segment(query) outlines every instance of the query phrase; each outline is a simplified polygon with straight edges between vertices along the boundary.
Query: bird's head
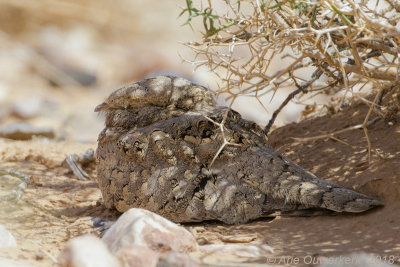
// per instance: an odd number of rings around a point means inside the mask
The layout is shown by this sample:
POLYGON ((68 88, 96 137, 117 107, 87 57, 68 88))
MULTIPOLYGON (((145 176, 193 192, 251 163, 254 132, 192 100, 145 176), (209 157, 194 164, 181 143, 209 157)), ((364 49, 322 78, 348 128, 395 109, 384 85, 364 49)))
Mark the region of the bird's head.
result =
POLYGON ((194 84, 184 78, 168 76, 159 76, 126 85, 112 93, 102 104, 98 105, 95 109, 96 112, 106 111, 110 109, 135 109, 150 106, 164 107, 171 110, 175 109, 180 110, 202 112, 210 112, 214 110, 216 105, 214 100, 213 93, 206 88, 202 86, 194 84))

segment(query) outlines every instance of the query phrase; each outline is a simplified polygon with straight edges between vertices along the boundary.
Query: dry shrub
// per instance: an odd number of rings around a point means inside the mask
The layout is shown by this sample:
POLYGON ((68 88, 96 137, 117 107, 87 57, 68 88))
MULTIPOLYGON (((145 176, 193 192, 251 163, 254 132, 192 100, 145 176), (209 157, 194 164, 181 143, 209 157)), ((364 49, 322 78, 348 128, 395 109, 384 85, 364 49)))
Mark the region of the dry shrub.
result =
MULTIPOLYGON (((218 94, 223 94, 231 105, 238 96, 249 95, 258 99, 265 94, 289 87, 294 88, 273 115, 264 130, 267 134, 281 109, 293 98, 300 99, 306 95, 324 94, 332 97, 328 106, 336 110, 348 99, 359 98, 371 107, 363 124, 352 128, 363 128, 371 149, 366 127, 374 122, 370 118, 374 113, 388 121, 392 120, 400 106, 399 100, 400 42, 400 2, 393 0, 322 0, 318 1, 306 0, 240 0, 236 1, 222 0, 195 2, 191 0, 186 0, 186 6, 181 13, 189 15, 186 23, 191 25, 192 20, 201 18, 203 23, 202 29, 198 29, 203 35, 201 42, 192 42, 185 44, 195 52, 195 59, 188 60, 197 67, 206 66, 219 78, 220 84, 218 94), (375 94, 368 98, 363 98, 360 90, 375 94), (272 66, 273 61, 280 62, 277 70, 276 63, 272 66), (382 101, 386 96, 390 101, 382 101)), ((304 112, 308 114, 317 111, 315 107, 308 106, 304 112)))

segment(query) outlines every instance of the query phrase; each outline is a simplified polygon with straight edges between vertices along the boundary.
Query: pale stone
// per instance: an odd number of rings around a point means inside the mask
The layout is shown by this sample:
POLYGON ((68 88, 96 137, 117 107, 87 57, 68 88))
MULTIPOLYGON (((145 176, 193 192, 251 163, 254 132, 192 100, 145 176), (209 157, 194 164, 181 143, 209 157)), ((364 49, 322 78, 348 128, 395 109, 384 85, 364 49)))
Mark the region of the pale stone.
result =
POLYGON ((65 267, 121 267, 121 266, 116 257, 112 255, 105 244, 98 238, 92 235, 83 235, 69 240, 66 246, 62 252, 59 258, 60 266, 65 267))
POLYGON ((170 250, 178 252, 192 252, 198 250, 198 246, 194 237, 191 233, 184 228, 152 212, 142 209, 132 208, 124 213, 110 228, 104 235, 103 240, 108 246, 110 250, 114 253, 118 251, 125 246, 136 245, 144 246, 153 250, 161 252, 170 251, 170 250))
POLYGON ((0 225, 0 248, 9 247, 16 247, 17 245, 16 241, 13 235, 9 232, 7 230, 4 226, 0 225))

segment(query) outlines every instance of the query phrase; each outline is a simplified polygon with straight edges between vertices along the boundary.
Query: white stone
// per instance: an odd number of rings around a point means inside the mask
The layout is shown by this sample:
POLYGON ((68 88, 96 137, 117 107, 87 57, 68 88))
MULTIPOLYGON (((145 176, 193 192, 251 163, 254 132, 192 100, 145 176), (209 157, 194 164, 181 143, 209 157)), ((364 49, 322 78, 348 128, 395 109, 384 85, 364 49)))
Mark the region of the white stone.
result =
POLYGON ((62 252, 59 258, 60 266, 65 267, 122 267, 116 257, 112 255, 105 244, 98 238, 92 235, 83 235, 69 240, 66 246, 62 252))
POLYGON ((152 212, 142 209, 132 208, 124 213, 110 228, 103 237, 103 241, 107 244, 111 252, 115 253, 125 246, 138 245, 146 247, 156 251, 163 252, 172 250, 178 252, 193 252, 198 250, 198 245, 193 235, 184 228, 152 212))
POLYGON ((0 225, 0 248, 9 247, 16 247, 17 245, 16 241, 13 235, 9 232, 8 232, 4 226, 0 225))

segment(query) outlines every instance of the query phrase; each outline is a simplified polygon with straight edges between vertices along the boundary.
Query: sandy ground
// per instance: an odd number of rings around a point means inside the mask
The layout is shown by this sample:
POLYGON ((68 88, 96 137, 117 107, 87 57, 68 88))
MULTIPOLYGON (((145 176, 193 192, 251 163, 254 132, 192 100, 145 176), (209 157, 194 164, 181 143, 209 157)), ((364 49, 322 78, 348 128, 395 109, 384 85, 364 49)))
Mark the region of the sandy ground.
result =
MULTIPOLYGON (((180 55, 189 56, 179 41, 195 40, 196 34, 187 27, 181 27, 185 18, 176 19, 180 11, 175 1, 142 0, 138 1, 123 1, 89 0, 84 3, 79 1, 18 1, 6 0, 0 7, 0 47, 3 51, 0 56, 0 128, 12 122, 26 121, 37 127, 51 127, 57 136, 55 140, 37 139, 30 141, 13 141, 0 138, 0 169, 13 169, 30 177, 31 182, 19 202, 0 202, 0 222, 17 238, 18 248, 0 249, 0 259, 8 258, 32 266, 56 266, 51 258, 57 258, 65 243, 71 238, 87 233, 100 234, 93 226, 92 219, 96 217, 112 220, 117 219, 117 214, 104 208, 95 177, 95 166, 89 166, 88 172, 94 179, 82 182, 62 165, 66 155, 72 153, 83 154, 87 148, 96 148, 95 138, 102 128, 102 118, 93 112, 94 107, 119 86, 153 72, 168 71, 189 76, 205 85, 212 84, 209 73, 202 71, 193 73, 189 64, 182 64, 180 55), (59 71, 71 68, 79 73, 96 75, 97 82, 89 86, 77 86, 61 82, 57 87, 51 84, 56 76, 53 68, 59 71)), ((380 257, 400 258, 400 188, 399 183, 400 163, 400 124, 389 125, 380 120, 369 127, 369 136, 379 155, 373 151, 371 161, 368 163, 367 144, 363 130, 355 130, 335 136, 341 141, 326 138, 308 142, 296 142, 293 137, 303 138, 328 133, 361 123, 367 111, 366 106, 359 104, 337 114, 288 125, 271 132, 270 143, 282 153, 322 178, 338 183, 377 198, 386 206, 359 215, 343 214, 335 216, 303 217, 289 217, 258 220, 244 225, 232 226, 211 222, 187 225, 201 244, 226 243, 242 239, 255 244, 269 244, 275 252, 257 261, 266 264, 290 265, 290 259, 306 259, 346 254, 356 251, 364 251, 380 257)), ((253 102, 239 103, 244 108, 241 112, 258 121, 264 121, 270 117, 263 109, 257 110, 254 98, 253 102)), ((20 182, 17 178, 0 175, 0 195, 6 194, 20 182)), ((297 119, 299 112, 288 107, 279 115, 280 124, 297 119)), ((268 106, 280 105, 278 94, 272 103, 267 99, 268 106)), ((181 0, 178 5, 184 6, 185 1, 181 0)))
MULTIPOLYGON (((369 136, 379 155, 373 151, 370 164, 368 160, 366 140, 362 130, 354 130, 337 136, 340 141, 329 139, 322 139, 305 142, 295 142, 292 137, 306 137, 318 135, 322 132, 337 130, 361 123, 367 110, 362 104, 357 104, 340 113, 329 116, 308 120, 280 128, 271 133, 270 142, 279 151, 320 177, 377 198, 383 202, 386 206, 361 214, 338 214, 334 216, 300 217, 279 217, 272 219, 261 219, 244 225, 230 226, 214 222, 187 225, 201 244, 229 243, 228 236, 253 236, 251 243, 260 244, 267 244, 275 250, 273 254, 260 258, 256 262, 282 265, 293 258, 300 258, 300 263, 318 257, 327 257, 361 251, 372 253, 379 257, 391 257, 400 258, 400 188, 399 183, 400 163, 400 124, 390 126, 380 120, 369 128, 369 136)), ((82 154, 88 148, 96 148, 95 144, 62 143, 38 139, 31 141, 8 141, 3 139, 0 146, 0 169, 12 169, 25 174, 31 178, 31 182, 21 199, 17 202, 0 202, 0 222, 17 238, 18 248, 0 249, 0 257, 12 259, 35 266, 54 266, 50 255, 57 258, 66 241, 73 237, 87 233, 101 234, 93 228, 92 217, 99 217, 112 220, 117 219, 117 214, 102 207, 101 195, 95 180, 85 181, 78 180, 62 164, 66 154, 75 153, 82 154)), ((2 177, 4 182, 0 191, 3 195, 12 186, 18 183, 17 179, 9 177, 2 177)), ((95 178, 95 172, 93 164, 86 170, 95 178)))

